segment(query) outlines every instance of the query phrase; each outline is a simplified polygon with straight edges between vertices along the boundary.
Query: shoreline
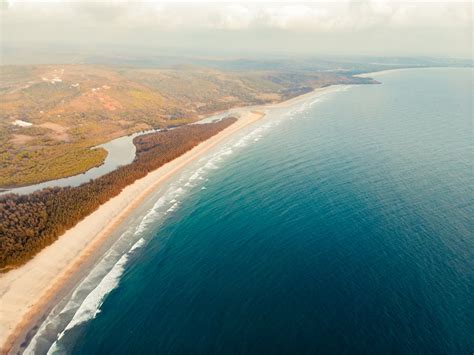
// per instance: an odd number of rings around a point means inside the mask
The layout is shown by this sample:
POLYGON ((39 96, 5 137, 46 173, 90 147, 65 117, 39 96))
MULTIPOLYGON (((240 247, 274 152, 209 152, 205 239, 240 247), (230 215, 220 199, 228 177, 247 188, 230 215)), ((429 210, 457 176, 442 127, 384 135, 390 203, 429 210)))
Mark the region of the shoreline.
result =
POLYGON ((392 69, 388 69, 372 72, 365 73, 359 74, 354 75, 354 77, 366 78, 369 77, 369 78, 373 76, 374 75, 383 75, 391 73, 395 71, 399 71, 415 69, 424 69, 422 68, 394 68, 392 69))
POLYGON ((379 75, 383 75, 391 73, 397 71, 424 70, 437 69, 458 69, 469 68, 473 69, 473 67, 460 67, 452 66, 454 67, 446 66, 440 66, 442 67, 432 66, 419 67, 413 66, 415 67, 394 68, 390 69, 386 69, 378 71, 364 73, 353 75, 355 77, 367 78, 368 77, 370 78, 375 75, 377 76, 379 75))
POLYGON ((121 193, 108 201, 61 236, 52 244, 43 249, 32 259, 25 264, 0 276, 0 353, 7 353, 22 346, 30 332, 52 308, 51 304, 58 300, 58 296, 66 293, 65 288, 71 289, 80 271, 86 267, 116 229, 151 194, 191 163, 199 159, 204 154, 236 133, 264 117, 267 109, 287 107, 321 94, 337 91, 338 85, 315 89, 310 92, 279 103, 231 109, 234 113, 241 113, 238 121, 187 152, 124 188, 121 193))

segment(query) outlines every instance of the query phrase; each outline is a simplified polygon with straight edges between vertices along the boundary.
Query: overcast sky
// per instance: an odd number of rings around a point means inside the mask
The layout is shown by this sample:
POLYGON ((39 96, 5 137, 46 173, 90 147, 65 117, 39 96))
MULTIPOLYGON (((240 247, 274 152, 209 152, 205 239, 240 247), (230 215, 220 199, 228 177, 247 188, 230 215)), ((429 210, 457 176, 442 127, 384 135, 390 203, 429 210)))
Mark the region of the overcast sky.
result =
POLYGON ((75 46, 97 47, 98 50, 116 46, 133 49, 140 47, 147 48, 151 52, 162 49, 164 54, 173 49, 184 52, 214 55, 221 54, 266 54, 270 53, 324 55, 413 55, 472 57, 473 10, 471 2, 447 1, 401 1, 379 0, 349 1, 272 2, 268 1, 206 3, 201 1, 181 2, 147 1, 42 1, 0 0, 2 4, 1 11, 1 29, 2 43, 10 45, 37 44, 45 49, 58 43, 65 43, 75 46))

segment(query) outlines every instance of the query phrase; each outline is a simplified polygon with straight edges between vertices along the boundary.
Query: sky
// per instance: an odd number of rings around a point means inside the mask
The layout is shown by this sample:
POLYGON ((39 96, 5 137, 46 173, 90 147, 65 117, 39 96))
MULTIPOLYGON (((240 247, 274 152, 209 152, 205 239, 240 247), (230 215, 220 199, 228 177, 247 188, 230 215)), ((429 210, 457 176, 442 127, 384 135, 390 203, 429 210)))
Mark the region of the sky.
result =
POLYGON ((98 1, 72 1, 0 0, 1 30, 2 46, 27 46, 47 50, 62 45, 72 48, 86 48, 104 54, 109 51, 117 53, 132 52, 169 54, 180 53, 214 56, 225 55, 300 55, 440 56, 468 58, 472 57, 473 8, 471 2, 447 1, 335 0, 331 1, 281 2, 262 1, 240 2, 221 1, 212 3, 200 1, 179 2, 175 1, 126 1, 120 0, 98 1))

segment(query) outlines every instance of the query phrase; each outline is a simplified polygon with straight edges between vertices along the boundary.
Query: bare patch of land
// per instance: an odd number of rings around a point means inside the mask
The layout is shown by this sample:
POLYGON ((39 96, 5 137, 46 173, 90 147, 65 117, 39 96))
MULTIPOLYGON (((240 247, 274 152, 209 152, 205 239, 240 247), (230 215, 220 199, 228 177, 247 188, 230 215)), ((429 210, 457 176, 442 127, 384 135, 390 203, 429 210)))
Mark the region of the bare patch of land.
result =
POLYGON ((67 132, 68 128, 56 123, 50 122, 46 122, 44 123, 39 125, 39 127, 43 127, 52 130, 53 132, 50 136, 51 138, 66 142, 70 141, 70 138, 67 132))
POLYGON ((33 137, 31 136, 19 134, 13 134, 11 140, 10 140, 13 144, 21 146, 27 143, 33 139, 33 137))

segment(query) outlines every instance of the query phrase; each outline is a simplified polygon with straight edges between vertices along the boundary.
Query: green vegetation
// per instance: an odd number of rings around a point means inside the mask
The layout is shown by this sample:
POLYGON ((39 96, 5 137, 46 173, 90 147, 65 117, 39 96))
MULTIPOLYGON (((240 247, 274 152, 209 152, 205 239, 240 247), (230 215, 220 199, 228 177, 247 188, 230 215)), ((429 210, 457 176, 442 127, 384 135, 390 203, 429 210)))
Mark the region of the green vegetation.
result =
POLYGON ((13 154, 6 152, 0 153, 0 168, 3 173, 0 177, 0 186, 20 185, 26 185, 35 183, 39 181, 45 181, 55 179, 59 176, 72 176, 84 172, 92 167, 101 165, 108 153, 102 148, 93 149, 85 148, 68 149, 64 152, 53 147, 47 147, 40 150, 31 151, 29 150, 18 151, 13 154), (50 158, 44 159, 45 155, 50 158))

